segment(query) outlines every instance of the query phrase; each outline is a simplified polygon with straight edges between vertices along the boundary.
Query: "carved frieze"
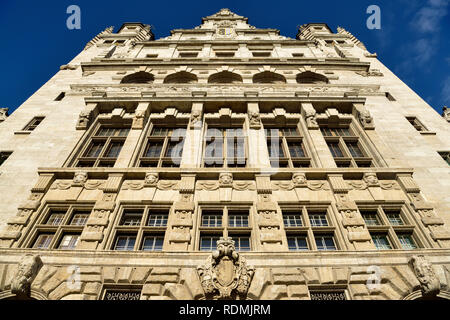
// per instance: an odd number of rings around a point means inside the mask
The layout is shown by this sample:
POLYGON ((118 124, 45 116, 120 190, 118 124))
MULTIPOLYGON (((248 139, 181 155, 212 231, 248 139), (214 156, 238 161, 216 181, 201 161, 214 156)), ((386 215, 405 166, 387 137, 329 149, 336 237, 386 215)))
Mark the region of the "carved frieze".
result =
POLYGON ((245 299, 246 295, 251 283, 253 276, 255 270, 251 267, 247 266, 246 260, 236 251, 234 241, 230 238, 222 238, 217 241, 217 249, 207 259, 204 265, 199 266, 197 270, 205 295, 206 299, 237 299, 235 298, 245 299))

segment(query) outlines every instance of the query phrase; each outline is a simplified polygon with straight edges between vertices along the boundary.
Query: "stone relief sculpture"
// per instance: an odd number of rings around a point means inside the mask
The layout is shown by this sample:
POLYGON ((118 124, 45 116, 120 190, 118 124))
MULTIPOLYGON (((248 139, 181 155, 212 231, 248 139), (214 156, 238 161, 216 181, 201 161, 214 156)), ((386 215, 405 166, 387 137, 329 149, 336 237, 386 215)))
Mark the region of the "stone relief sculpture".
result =
POLYGON ((359 113, 359 119, 364 128, 368 127, 372 127, 373 125, 373 118, 368 110, 364 110, 360 112, 359 113))
POLYGON ((250 111, 249 114, 249 119, 250 129, 260 129, 261 127, 261 122, 260 115, 258 112, 254 111, 250 111))
POLYGON ((156 186, 159 180, 159 174, 157 173, 147 173, 145 177, 145 186, 156 186))
POLYGON ((5 121, 8 116, 8 108, 0 108, 0 122, 5 121))
POLYGON ((88 174, 87 173, 82 171, 77 171, 79 172, 75 172, 75 174, 73 180, 72 186, 84 186, 84 185, 87 181, 88 178, 88 174))
POLYGON ((18 267, 17 271, 12 280, 11 285, 11 292, 16 295, 20 297, 29 297, 31 290, 31 284, 35 278, 41 268, 43 264, 40 257, 38 255, 34 255, 28 254, 23 257, 18 267))
POLYGON ((314 128, 318 127, 317 118, 317 114, 315 110, 308 110, 307 112, 306 110, 305 117, 308 129, 309 128, 314 128))
MULTIPOLYGON (((444 105, 443 110, 442 116, 446 121, 450 122, 450 107, 449 109, 446 105, 445 107, 444 105)), ((0 122, 1 120, 1 115, 0 116, 0 122)), ((0 108, 0 112, 1 114, 1 109, 0 108)))
POLYGON ((199 125, 201 122, 202 112, 199 110, 193 110, 191 115, 190 126, 192 128, 199 126, 199 125))
POLYGON ((306 175, 303 173, 294 173, 292 177, 292 181, 294 185, 294 186, 298 187, 299 186, 305 186, 307 183, 306 175))
POLYGON ((221 173, 219 176, 219 186, 222 187, 232 187, 233 181, 233 175, 230 173, 221 173))
POLYGON ((412 257, 410 261, 411 266, 417 278, 421 285, 422 293, 424 297, 432 297, 437 295, 440 291, 440 282, 436 275, 430 262, 422 255, 418 255, 412 257))
POLYGON ((363 179, 365 183, 369 186, 378 186, 379 184, 379 182, 376 173, 365 173, 363 179))
POLYGON ((207 259, 204 265, 198 267, 197 270, 205 295, 206 299, 245 299, 246 295, 251 283, 253 276, 255 270, 251 267, 247 266, 246 261, 235 249, 235 243, 230 237, 222 237, 217 242, 217 249, 207 259))

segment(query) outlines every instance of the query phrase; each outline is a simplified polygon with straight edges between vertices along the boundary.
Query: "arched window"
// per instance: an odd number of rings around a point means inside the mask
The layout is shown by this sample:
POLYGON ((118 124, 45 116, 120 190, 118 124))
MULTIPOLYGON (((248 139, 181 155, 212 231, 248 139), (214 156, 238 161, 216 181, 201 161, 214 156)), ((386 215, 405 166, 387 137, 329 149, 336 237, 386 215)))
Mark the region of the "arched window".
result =
POLYGON ((208 79, 208 83, 241 83, 243 82, 242 77, 238 74, 232 72, 226 71, 221 71, 223 72, 216 73, 211 75, 208 79))
POLYGON ((306 71, 297 75, 296 79, 297 81, 297 83, 312 83, 314 84, 327 83, 329 82, 328 78, 322 75, 310 71, 306 71))
POLYGON ((164 83, 170 83, 174 84, 181 83, 196 83, 198 80, 196 75, 192 73, 184 71, 180 71, 169 75, 164 79, 164 83))
POLYGON ((154 76, 151 74, 143 71, 139 71, 141 72, 134 73, 124 77, 121 82, 122 84, 126 84, 137 83, 137 84, 152 83, 154 80, 154 76))
POLYGON ((253 83, 269 83, 273 84, 280 83, 286 83, 286 81, 285 77, 279 74, 272 72, 268 71, 264 71, 253 76, 253 83))

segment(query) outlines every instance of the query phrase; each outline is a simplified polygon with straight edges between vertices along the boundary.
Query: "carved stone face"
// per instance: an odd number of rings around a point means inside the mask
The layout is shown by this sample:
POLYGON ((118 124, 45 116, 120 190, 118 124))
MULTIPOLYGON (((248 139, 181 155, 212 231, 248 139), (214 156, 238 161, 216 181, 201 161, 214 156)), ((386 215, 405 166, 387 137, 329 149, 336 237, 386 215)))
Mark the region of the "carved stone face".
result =
POLYGON ((145 179, 145 183, 148 185, 153 185, 157 183, 159 179, 159 177, 157 173, 147 173, 145 179))
POLYGON ((366 173, 364 176, 363 180, 369 185, 377 185, 379 182, 376 174, 374 173, 366 173))
POLYGON ((300 173, 298 174, 294 174, 292 179, 294 184, 297 185, 303 185, 307 182, 305 174, 300 173))
POLYGON ((73 179, 73 183, 78 184, 83 184, 87 181, 88 177, 88 174, 85 172, 76 172, 73 179))
POLYGON ((233 181, 233 177, 231 173, 222 173, 224 174, 220 174, 219 181, 220 185, 231 185, 233 181))

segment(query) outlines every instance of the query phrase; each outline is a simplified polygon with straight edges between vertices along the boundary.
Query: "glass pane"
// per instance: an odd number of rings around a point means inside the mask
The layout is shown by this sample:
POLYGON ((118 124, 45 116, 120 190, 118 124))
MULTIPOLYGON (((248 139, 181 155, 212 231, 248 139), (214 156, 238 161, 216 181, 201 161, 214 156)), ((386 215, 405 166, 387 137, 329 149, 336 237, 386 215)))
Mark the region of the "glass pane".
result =
POLYGON ((154 127, 151 133, 151 136, 167 136, 169 132, 169 128, 163 127, 154 127))
POLYGON ((147 149, 144 155, 144 157, 160 157, 161 151, 162 151, 163 143, 161 142, 149 142, 147 149))
POLYGON ((71 223, 70 223, 71 225, 82 226, 86 225, 86 223, 89 217, 89 214, 75 214, 72 219, 71 223))
POLYGON ((380 223, 376 211, 362 211, 361 214, 367 226, 368 225, 380 225, 380 223))
POLYGON ((316 236, 315 238, 318 251, 319 250, 336 250, 336 249, 333 238, 332 236, 316 236))
POLYGON ((417 246, 414 241, 412 235, 408 234, 399 234, 398 237, 399 241, 401 244, 402 248, 406 250, 410 250, 417 249, 417 246))
POLYGON ((372 239, 375 245, 378 250, 387 250, 392 249, 392 248, 388 239, 386 235, 372 235, 372 239))
POLYGON ((103 141, 93 141, 90 146, 87 150, 84 156, 87 157, 91 157, 95 158, 98 157, 103 147, 105 142, 103 141))
POLYGON ((46 224, 56 226, 61 225, 64 218, 65 213, 52 213, 49 217, 46 224))
POLYGON ((300 251, 307 250, 309 249, 306 236, 299 236, 295 237, 287 237, 289 250, 294 251, 300 251))
POLYGON ((271 137, 273 138, 267 140, 268 151, 269 153, 270 158, 276 158, 274 159, 280 158, 284 158, 285 156, 284 151, 282 145, 282 140, 277 137, 271 137))
POLYGON ((149 217, 148 224, 148 226, 159 227, 163 227, 167 226, 168 216, 168 214, 166 213, 151 213, 149 217))
POLYGON ((33 248, 44 249, 48 249, 52 240, 54 236, 54 234, 42 234, 40 235, 39 235, 33 247, 33 248))
POLYGON ((165 155, 165 157, 174 158, 181 158, 182 156, 183 148, 184 144, 184 140, 180 141, 170 141, 168 144, 167 149, 165 155))
POLYGON ((302 144, 301 142, 297 143, 289 142, 288 145, 290 154, 292 158, 296 158, 305 157, 305 155, 302 144))
POLYGON ((121 225, 132 226, 139 226, 141 222, 143 213, 142 211, 125 211, 122 218, 121 225))
POLYGON ((285 227, 299 227, 303 226, 302 216, 300 214, 294 215, 294 214, 292 215, 283 215, 283 218, 285 227))
POLYGON ((153 237, 146 237, 144 238, 142 250, 147 251, 162 251, 163 247, 163 237, 151 236, 153 237))
POLYGON ((331 154, 332 152, 333 157, 343 157, 343 154, 340 148, 339 149, 339 145, 336 141, 336 143, 328 142, 328 146, 330 150, 331 154))
POLYGON ((222 225, 222 213, 203 213, 202 216, 202 226, 207 227, 221 227, 222 225))
POLYGON ((212 251, 216 249, 217 243, 217 241, 221 238, 218 236, 202 236, 200 240, 200 250, 203 251, 212 251))
POLYGON ((248 221, 248 215, 229 215, 229 227, 247 227, 249 226, 248 221))
POLYGON ((290 128, 284 128, 283 131, 284 136, 299 136, 297 129, 298 128, 292 127, 290 128))
POLYGON ((59 249, 68 250, 75 249, 79 239, 79 235, 65 235, 61 241, 60 246, 59 244, 59 249))
POLYGON ((353 157, 364 157, 363 153, 362 152, 359 148, 356 142, 347 142, 346 144, 350 152, 353 157))
POLYGON ((403 221, 401 217, 400 212, 396 211, 385 211, 387 217, 391 225, 404 225, 403 221))
POLYGON ((237 251, 249 251, 251 250, 250 245, 250 238, 247 236, 235 236, 231 235, 232 240, 236 241, 235 242, 235 247, 237 251))
POLYGON ((313 226, 328 226, 327 218, 325 213, 319 213, 315 214, 309 214, 309 219, 312 227, 313 226))
POLYGON ((116 242, 115 250, 125 251, 129 251, 134 249, 136 238, 135 236, 119 236, 116 241, 116 242))
POLYGON ((120 152, 123 145, 123 142, 112 142, 109 147, 108 151, 106 152, 105 157, 112 158, 117 158, 120 152))

